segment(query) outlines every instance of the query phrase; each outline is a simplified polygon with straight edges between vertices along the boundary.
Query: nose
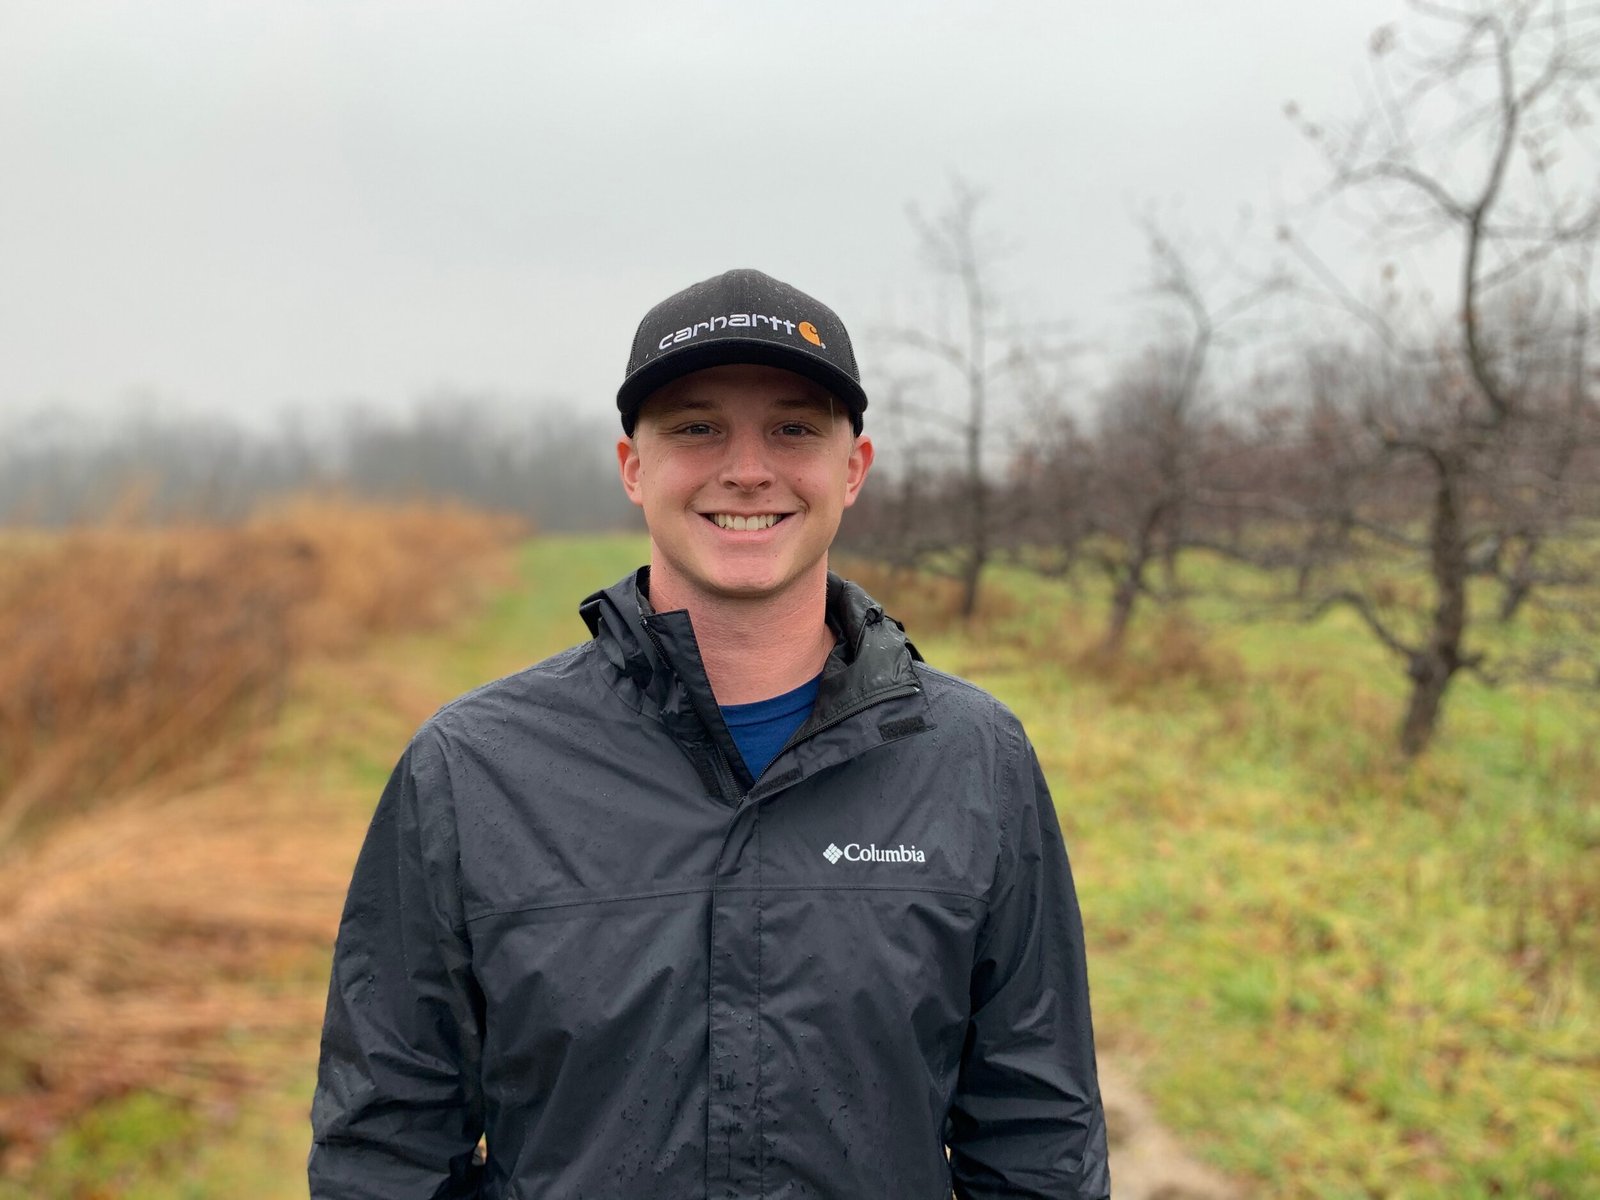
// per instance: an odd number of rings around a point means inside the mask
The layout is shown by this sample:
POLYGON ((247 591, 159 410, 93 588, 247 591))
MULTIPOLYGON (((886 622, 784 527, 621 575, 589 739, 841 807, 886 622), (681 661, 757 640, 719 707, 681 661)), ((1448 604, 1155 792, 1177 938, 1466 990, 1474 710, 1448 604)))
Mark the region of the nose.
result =
POLYGON ((720 474, 720 481, 724 487, 747 491, 754 491, 769 486, 774 478, 767 456, 767 448, 761 430, 754 428, 736 428, 730 432, 720 474))

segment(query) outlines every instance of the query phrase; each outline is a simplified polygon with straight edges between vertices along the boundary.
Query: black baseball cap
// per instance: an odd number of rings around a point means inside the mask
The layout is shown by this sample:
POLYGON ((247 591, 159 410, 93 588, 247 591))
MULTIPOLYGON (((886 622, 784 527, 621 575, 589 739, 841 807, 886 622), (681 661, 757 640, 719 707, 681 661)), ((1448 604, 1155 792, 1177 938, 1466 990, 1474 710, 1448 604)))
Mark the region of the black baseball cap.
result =
POLYGON ((678 377, 708 367, 730 364, 757 364, 787 369, 810 379, 847 406, 855 432, 859 434, 867 401, 847 331, 835 312, 796 288, 754 269, 734 269, 686 288, 654 306, 643 318, 634 337, 625 379, 616 396, 624 430, 631 437, 639 410, 647 396, 678 377))

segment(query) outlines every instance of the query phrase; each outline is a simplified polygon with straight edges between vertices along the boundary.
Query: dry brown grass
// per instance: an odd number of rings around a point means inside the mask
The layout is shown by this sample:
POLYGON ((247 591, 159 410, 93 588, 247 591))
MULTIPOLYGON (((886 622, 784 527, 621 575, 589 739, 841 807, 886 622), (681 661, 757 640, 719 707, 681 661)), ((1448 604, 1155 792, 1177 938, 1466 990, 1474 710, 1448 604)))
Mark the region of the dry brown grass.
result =
POLYGON ((0 985, 8 1020, 0 1055, 0 1174, 21 1164, 72 1116, 95 1101, 141 1087, 181 1098, 220 1095, 250 1080, 239 1049, 301 1044, 318 1017, 316 989, 297 982, 331 939, 357 830, 301 812, 297 817, 254 789, 225 782, 168 800, 151 791, 133 795, 89 820, 63 824, 0 879, 0 985))
POLYGON ((263 513, 242 526, 135 529, 93 528, 53 538, 12 535, 0 543, 0 857, 17 837, 196 758, 196 747, 256 723, 278 703, 289 666, 310 656, 348 651, 372 634, 426 626, 442 618, 460 598, 467 564, 518 531, 514 521, 465 509, 438 506, 394 508, 304 498, 263 513))
POLYGON ((182 1095, 227 1085, 243 1069, 236 1042, 302 1041, 314 1029, 321 997, 303 978, 331 941, 360 823, 325 808, 327 799, 284 770, 232 778, 299 668, 336 660, 403 725, 420 719, 378 661, 351 657, 371 635, 426 627, 453 615, 504 559, 504 547, 523 530, 512 520, 458 508, 388 508, 302 499, 233 528, 91 529, 54 537, 8 534, 0 538, 0 1014, 0 1170, 21 1160, 85 1104, 140 1086, 182 1095))

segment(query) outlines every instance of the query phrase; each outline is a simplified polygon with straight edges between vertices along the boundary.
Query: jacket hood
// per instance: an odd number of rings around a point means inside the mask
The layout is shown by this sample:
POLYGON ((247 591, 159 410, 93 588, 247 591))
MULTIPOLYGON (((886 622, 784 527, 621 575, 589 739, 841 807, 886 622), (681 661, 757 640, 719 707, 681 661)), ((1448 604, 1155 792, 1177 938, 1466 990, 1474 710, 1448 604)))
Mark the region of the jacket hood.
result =
MULTIPOLYGON (((718 754, 747 793, 754 785, 726 727, 707 677, 687 610, 656 612, 648 599, 649 567, 645 565, 610 587, 589 595, 578 610, 611 670, 614 684, 654 710, 684 746, 702 748, 709 761, 703 765, 692 752, 703 775, 716 772, 718 754)), ((922 658, 897 622, 861 587, 831 572, 827 576, 826 619, 837 641, 824 665, 814 709, 793 740, 798 741, 842 721, 881 699, 917 690, 912 663, 922 658)))

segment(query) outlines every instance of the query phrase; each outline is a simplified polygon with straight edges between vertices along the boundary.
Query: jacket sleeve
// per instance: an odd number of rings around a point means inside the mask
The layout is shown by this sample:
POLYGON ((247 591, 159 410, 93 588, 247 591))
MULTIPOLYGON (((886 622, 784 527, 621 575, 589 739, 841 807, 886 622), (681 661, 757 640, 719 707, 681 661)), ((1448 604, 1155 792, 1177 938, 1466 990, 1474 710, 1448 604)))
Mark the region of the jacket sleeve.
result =
POLYGON ((353 875, 336 943, 312 1114, 313 1138, 308 1167, 311 1200, 462 1200, 478 1196, 482 1168, 473 1161, 484 1122, 480 1078, 483 1003, 474 980, 459 895, 457 845, 441 745, 425 730, 403 755, 380 799, 353 875))
POLYGON ((1081 919, 1067 856, 1051 797, 1033 750, 1019 726, 1010 725, 1003 730, 998 802, 1002 823, 999 855, 989 911, 979 938, 971 980, 971 1012, 947 1135, 955 1194, 958 1200, 1029 1197, 1045 1200, 1100 1200, 1110 1194, 1105 1123, 1098 1084, 1081 919))

